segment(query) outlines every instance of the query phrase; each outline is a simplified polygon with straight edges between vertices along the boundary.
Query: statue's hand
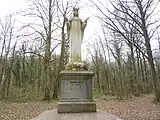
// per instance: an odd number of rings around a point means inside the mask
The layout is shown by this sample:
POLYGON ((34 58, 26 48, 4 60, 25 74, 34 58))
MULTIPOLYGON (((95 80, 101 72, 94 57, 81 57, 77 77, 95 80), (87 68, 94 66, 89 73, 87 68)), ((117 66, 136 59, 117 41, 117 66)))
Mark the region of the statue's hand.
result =
POLYGON ((85 20, 86 23, 88 21, 90 17, 87 17, 85 20))

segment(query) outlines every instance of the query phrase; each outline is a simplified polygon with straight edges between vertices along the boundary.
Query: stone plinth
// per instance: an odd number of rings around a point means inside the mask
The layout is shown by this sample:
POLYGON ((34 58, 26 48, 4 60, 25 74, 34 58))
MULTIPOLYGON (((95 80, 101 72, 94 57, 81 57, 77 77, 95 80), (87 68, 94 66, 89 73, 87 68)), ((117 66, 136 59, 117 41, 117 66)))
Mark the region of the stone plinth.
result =
POLYGON ((96 104, 93 102, 92 97, 92 78, 94 74, 93 72, 87 71, 63 71, 60 73, 61 77, 61 90, 60 101, 57 108, 58 113, 72 113, 89 112, 96 112, 96 104))
POLYGON ((75 102, 71 101, 73 102, 60 102, 58 105, 58 113, 75 113, 90 112, 96 112, 96 104, 93 102, 75 102))
POLYGON ((54 110, 46 111, 44 112, 37 117, 30 120, 122 120, 122 119, 112 114, 110 114, 106 112, 99 110, 96 111, 98 112, 90 113, 76 113, 72 114, 74 113, 64 114, 58 114, 56 109, 52 109, 54 110))

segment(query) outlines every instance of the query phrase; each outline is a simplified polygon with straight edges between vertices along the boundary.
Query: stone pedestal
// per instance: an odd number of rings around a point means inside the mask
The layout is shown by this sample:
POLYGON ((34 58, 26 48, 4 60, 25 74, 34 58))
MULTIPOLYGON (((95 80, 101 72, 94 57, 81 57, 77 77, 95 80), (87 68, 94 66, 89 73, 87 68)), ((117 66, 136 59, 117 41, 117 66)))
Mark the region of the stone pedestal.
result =
POLYGON ((58 113, 73 113, 90 112, 96 112, 96 105, 92 99, 92 78, 94 74, 93 72, 87 71, 63 71, 60 73, 61 79, 61 92, 60 101, 57 108, 58 113))

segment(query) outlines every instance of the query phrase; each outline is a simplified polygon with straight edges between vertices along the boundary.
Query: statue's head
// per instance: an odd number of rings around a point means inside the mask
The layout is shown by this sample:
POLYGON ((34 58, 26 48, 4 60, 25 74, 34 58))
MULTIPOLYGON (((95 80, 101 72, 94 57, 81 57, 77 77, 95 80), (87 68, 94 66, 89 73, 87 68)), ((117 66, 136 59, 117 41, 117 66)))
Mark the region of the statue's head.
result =
POLYGON ((73 17, 79 17, 79 8, 77 8, 73 7, 73 17))

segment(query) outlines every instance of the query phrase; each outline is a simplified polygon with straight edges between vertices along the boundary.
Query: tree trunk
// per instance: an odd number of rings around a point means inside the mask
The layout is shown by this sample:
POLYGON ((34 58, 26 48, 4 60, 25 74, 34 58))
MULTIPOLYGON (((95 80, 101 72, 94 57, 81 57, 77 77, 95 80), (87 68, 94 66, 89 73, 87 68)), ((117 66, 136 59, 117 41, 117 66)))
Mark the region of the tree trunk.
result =
POLYGON ((159 102, 160 102, 160 87, 156 72, 155 68, 154 63, 152 52, 151 48, 150 41, 147 30, 145 28, 144 26, 144 32, 143 30, 145 39, 145 43, 147 50, 148 60, 150 67, 152 75, 153 82, 155 93, 155 100, 159 102))

